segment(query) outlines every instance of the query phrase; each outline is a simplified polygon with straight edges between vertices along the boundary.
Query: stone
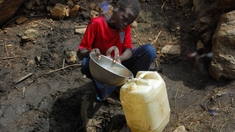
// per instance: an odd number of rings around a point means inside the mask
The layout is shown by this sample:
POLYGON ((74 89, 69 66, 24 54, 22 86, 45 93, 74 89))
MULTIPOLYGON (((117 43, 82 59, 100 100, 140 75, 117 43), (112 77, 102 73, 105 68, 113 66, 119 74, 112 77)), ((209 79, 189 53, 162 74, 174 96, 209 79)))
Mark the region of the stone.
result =
POLYGON ((33 41, 39 36, 39 32, 37 30, 33 29, 30 29, 26 30, 22 36, 22 40, 25 41, 33 41))
POLYGON ((76 17, 78 13, 80 6, 79 5, 75 5, 70 11, 70 17, 76 17))
POLYGON ((50 10, 52 18, 58 20, 63 19, 69 17, 69 9, 70 11, 69 7, 60 3, 57 3, 52 10, 50 10))
POLYGON ((181 125, 182 126, 177 127, 173 132, 186 132, 186 131, 185 127, 181 125))
POLYGON ((207 16, 203 16, 205 17, 201 17, 199 20, 199 22, 203 23, 204 24, 210 24, 211 20, 211 18, 207 16))
POLYGON ((98 16, 99 14, 99 13, 93 10, 91 10, 90 13, 90 17, 91 19, 98 16))
POLYGON ((67 64, 74 64, 76 62, 77 58, 76 52, 75 51, 71 51, 67 50, 65 52, 64 50, 65 56, 65 60, 67 64))
POLYGON ((75 29, 75 33, 82 35, 85 33, 86 29, 87 28, 77 28, 79 29, 75 29))
POLYGON ((202 49, 206 48, 205 47, 203 43, 199 40, 196 45, 197 46, 197 50, 202 49))
POLYGON ((135 21, 131 24, 131 28, 137 28, 138 25, 136 21, 135 21))
POLYGON ((211 32, 212 31, 208 31, 204 33, 201 35, 201 37, 205 45, 208 45, 206 44, 210 43, 210 41, 213 35, 211 32))
POLYGON ((212 43, 212 51, 214 54, 211 64, 209 68, 209 72, 213 78, 214 77, 217 81, 218 80, 222 77, 228 78, 231 79, 235 79, 235 51, 234 53, 235 45, 235 11, 231 11, 231 12, 221 15, 220 20, 218 24, 217 28, 213 36, 212 43))
POLYGON ((91 10, 95 10, 96 6, 96 3, 92 2, 89 4, 89 9, 91 10))
POLYGON ((20 16, 22 17, 20 17, 17 19, 16 20, 17 25, 18 24, 22 24, 24 22, 28 20, 28 18, 24 17, 20 16))
POLYGON ((180 54, 181 52, 180 48, 181 50, 181 46, 179 45, 166 45, 162 48, 161 53, 170 54, 180 54))
POLYGON ((90 15, 89 12, 85 11, 83 11, 82 10, 81 15, 84 19, 90 19, 90 15))
POLYGON ((74 2, 71 0, 69 0, 67 3, 67 5, 70 7, 68 8, 73 8, 74 6, 74 2))

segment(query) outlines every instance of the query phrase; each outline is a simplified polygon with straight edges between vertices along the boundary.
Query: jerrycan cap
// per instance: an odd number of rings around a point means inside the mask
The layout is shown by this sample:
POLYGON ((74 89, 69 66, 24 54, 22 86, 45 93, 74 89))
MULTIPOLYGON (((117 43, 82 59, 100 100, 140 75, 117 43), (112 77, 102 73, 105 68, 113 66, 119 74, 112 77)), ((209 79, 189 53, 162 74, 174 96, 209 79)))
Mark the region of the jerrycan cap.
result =
POLYGON ((137 86, 135 82, 133 81, 128 81, 129 85, 128 89, 127 87, 128 91, 132 91, 138 88, 137 87, 137 86))

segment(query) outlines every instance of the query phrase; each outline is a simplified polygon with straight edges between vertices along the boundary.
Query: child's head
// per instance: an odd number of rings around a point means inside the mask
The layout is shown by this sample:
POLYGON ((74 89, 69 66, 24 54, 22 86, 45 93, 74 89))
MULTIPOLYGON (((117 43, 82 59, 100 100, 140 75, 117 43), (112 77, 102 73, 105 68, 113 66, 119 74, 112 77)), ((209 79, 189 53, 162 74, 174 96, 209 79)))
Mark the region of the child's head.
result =
POLYGON ((117 30, 120 30, 131 24, 138 16, 140 11, 140 4, 138 0, 119 0, 116 5, 116 6, 113 11, 113 13, 110 19, 109 20, 117 30))
POLYGON ((122 10, 129 8, 131 9, 136 16, 138 16, 140 11, 140 4, 138 0, 119 0, 116 5, 117 7, 115 8, 118 8, 122 10))

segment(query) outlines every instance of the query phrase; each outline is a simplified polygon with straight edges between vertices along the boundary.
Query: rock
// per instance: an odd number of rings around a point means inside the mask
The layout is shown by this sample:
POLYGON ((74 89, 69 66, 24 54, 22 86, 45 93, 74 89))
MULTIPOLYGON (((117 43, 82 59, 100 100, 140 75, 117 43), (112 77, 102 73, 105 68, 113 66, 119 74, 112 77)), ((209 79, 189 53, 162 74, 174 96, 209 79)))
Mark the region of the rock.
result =
POLYGON ((54 8, 51 6, 46 6, 47 13, 48 12, 49 12, 54 8))
POLYGON ((32 41, 36 39, 39 35, 38 31, 34 29, 30 29, 26 30, 22 36, 22 40, 25 41, 32 41))
POLYGON ((86 29, 87 28, 77 28, 79 29, 75 29, 75 33, 80 34, 81 35, 85 33, 86 29))
POLYGON ((13 0, 0 0, 0 13, 1 11, 0 20, 0 27, 3 24, 14 15, 19 8, 23 3, 24 2, 26 1, 24 0, 15 0, 17 1, 13 0))
POLYGON ((180 45, 166 45, 162 48, 161 53, 170 54, 180 54, 181 50, 180 51, 181 47, 180 45))
POLYGON ((2 116, 4 112, 0 109, 0 118, 2 116))
POLYGON ((33 6, 34 2, 33 4, 34 0, 33 2, 32 0, 25 3, 25 7, 28 11, 29 10, 33 9, 33 6))
POLYGON ((206 31, 208 32, 203 33, 201 36, 202 39, 205 44, 209 44, 211 39, 212 39, 213 33, 212 35, 211 31, 206 31))
POLYGON ((211 20, 211 18, 207 16, 203 16, 205 17, 201 17, 199 20, 199 22, 203 23, 204 24, 210 24, 211 20))
POLYGON ((0 93, 6 92, 7 90, 7 84, 1 81, 0 82, 0 93))
POLYGON ((99 13, 93 10, 91 10, 90 15, 90 17, 91 19, 98 16, 99 14, 99 13))
POLYGON ((89 4, 89 9, 91 10, 95 10, 96 6, 96 3, 92 2, 89 4))
POLYGON ((173 132, 186 132, 186 130, 184 126, 180 126, 176 128, 173 132))
POLYGON ((76 52, 75 51, 71 51, 67 50, 65 51, 64 52, 65 56, 65 60, 67 64, 74 64, 76 62, 77 58, 76 52))
POLYGON ((199 40, 197 43, 197 50, 202 49, 206 48, 205 47, 203 43, 199 40))
POLYGON ((79 5, 75 5, 70 11, 70 17, 76 17, 78 13, 80 6, 79 5))
POLYGON ((138 25, 136 21, 135 21, 131 24, 131 28, 137 28, 138 25))
POLYGON ((82 15, 84 19, 90 19, 90 15, 89 12, 85 11, 82 11, 81 14, 82 15))
POLYGON ((67 6, 68 5, 70 9, 74 7, 74 2, 71 0, 70 0, 67 2, 67 6))
POLYGON ((221 76, 222 77, 233 79, 235 79, 235 53, 233 49, 235 49, 235 11, 234 11, 221 15, 221 17, 216 30, 213 36, 212 45, 212 52, 214 53, 214 57, 209 68, 209 71, 212 76, 213 77, 217 80, 219 80, 221 76))
POLYGON ((18 24, 22 24, 24 22, 28 20, 28 18, 24 17, 18 17, 20 18, 16 19, 16 23, 18 24))
POLYGON ((69 17, 69 9, 70 11, 69 7, 60 3, 57 3, 51 11, 50 10, 52 18, 55 19, 59 20, 62 19, 69 17))

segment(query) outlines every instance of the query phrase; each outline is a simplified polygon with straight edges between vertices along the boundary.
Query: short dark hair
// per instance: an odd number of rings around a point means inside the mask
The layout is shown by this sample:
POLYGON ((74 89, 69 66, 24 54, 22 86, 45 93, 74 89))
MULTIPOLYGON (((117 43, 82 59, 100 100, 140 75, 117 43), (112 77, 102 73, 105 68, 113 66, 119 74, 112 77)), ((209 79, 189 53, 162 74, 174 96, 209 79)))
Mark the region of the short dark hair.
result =
POLYGON ((135 15, 139 15, 140 11, 140 4, 138 0, 119 0, 116 5, 120 8, 124 9, 129 8, 131 8, 133 12, 135 15))

